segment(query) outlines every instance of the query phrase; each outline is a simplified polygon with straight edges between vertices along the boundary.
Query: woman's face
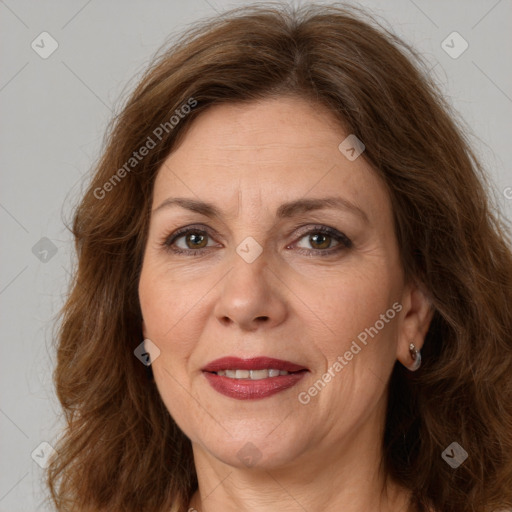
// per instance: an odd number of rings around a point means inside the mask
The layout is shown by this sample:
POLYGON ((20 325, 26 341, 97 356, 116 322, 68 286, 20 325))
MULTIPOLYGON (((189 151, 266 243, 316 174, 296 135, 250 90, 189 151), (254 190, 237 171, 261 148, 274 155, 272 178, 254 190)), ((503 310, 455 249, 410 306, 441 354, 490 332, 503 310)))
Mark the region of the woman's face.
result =
POLYGON ((385 411, 387 382, 397 357, 408 365, 407 347, 419 326, 414 317, 413 292, 404 282, 388 193, 367 162, 350 149, 350 138, 340 150, 338 146, 348 136, 325 109, 296 98, 280 98, 245 104, 228 104, 212 107, 195 120, 180 146, 167 159, 156 177, 148 238, 139 287, 144 336, 161 351, 152 364, 156 384, 169 413, 193 443, 195 454, 241 468, 255 465, 267 469, 321 459, 322 464, 353 452, 355 458, 379 447, 385 411), (245 359, 265 357, 285 361, 281 367, 276 361, 245 362, 222 362, 215 368, 221 375, 204 371, 211 362, 226 357, 245 359), (287 376, 262 370, 306 369, 287 376), (222 376, 222 370, 245 370, 222 376))

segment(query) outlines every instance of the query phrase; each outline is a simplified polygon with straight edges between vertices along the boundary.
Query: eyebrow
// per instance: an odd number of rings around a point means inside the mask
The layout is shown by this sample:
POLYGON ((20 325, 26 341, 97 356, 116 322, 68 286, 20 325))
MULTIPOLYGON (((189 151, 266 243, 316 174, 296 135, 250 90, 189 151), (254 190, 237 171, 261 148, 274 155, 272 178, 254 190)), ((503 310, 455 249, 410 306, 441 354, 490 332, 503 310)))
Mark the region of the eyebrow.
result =
MULTIPOLYGON (((332 208, 348 211, 358 216, 367 223, 370 223, 367 214, 360 208, 345 198, 334 196, 310 199, 300 199, 284 203, 277 208, 276 217, 283 219, 288 218, 312 211, 332 208)), ((206 202, 189 198, 168 198, 152 211, 153 214, 159 211, 176 206, 192 211, 211 218, 222 218, 222 213, 216 206, 211 203, 206 202)))

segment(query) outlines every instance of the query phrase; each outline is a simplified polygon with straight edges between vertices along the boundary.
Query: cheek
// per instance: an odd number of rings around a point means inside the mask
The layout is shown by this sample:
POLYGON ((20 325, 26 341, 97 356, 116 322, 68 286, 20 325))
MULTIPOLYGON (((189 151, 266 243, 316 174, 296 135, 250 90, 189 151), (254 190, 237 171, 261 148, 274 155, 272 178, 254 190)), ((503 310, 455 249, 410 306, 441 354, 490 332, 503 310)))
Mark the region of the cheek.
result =
POLYGON ((190 389, 189 375, 187 373, 187 362, 194 345, 194 330, 186 327, 193 327, 194 323, 189 318, 194 305, 187 298, 190 294, 188 288, 182 284, 171 283, 156 267, 151 267, 150 262, 146 259, 146 266, 143 267, 139 283, 139 299, 145 327, 144 336, 157 345, 160 351, 159 356, 151 363, 156 386, 164 404, 171 415, 178 423, 181 428, 189 429, 188 416, 179 412, 186 411, 190 404, 190 396, 186 390, 190 389))
MULTIPOLYGON (((395 300, 399 297, 397 280, 393 268, 378 263, 376 258, 373 265, 367 265, 364 270, 353 269, 323 283, 321 293, 315 288, 310 288, 308 300, 320 321, 316 319, 316 332, 310 331, 311 336, 315 341, 315 351, 322 357, 318 359, 321 370, 315 377, 325 382, 325 386, 321 383, 316 387, 322 390, 315 399, 320 410, 324 412, 335 425, 341 418, 335 404, 343 404, 343 410, 356 417, 363 417, 381 398, 386 388, 386 383, 395 361, 397 319, 402 306, 395 300)), ((309 293, 304 289, 304 297, 309 293)))
POLYGON ((315 349, 322 359, 320 364, 322 368, 313 380, 313 388, 303 389, 306 393, 311 394, 311 398, 324 416, 327 424, 338 430, 348 429, 353 421, 362 421, 379 402, 385 393, 387 380, 394 364, 396 351, 396 328, 400 305, 395 299, 397 295, 394 291, 390 274, 384 275, 380 273, 380 280, 376 280, 376 274, 361 275, 354 273, 324 288, 324 293, 316 295, 317 305, 315 309, 322 320, 319 328, 322 334, 315 337, 315 349))
POLYGON ((368 267, 362 271, 356 270, 333 275, 323 281, 303 283, 302 290, 298 290, 298 296, 304 297, 304 301, 314 314, 317 319, 317 324, 322 330, 325 338, 330 338, 331 342, 326 349, 333 348, 337 351, 343 347, 361 332, 373 325, 391 307, 398 294, 391 272, 383 268, 373 268, 368 267), (332 344, 333 336, 337 341, 332 344))
POLYGON ((146 330, 146 336, 157 343, 161 343, 170 338, 176 338, 175 333, 181 330, 184 325, 192 325, 188 318, 200 299, 200 294, 194 286, 185 281, 177 282, 170 277, 170 273, 151 264, 151 261, 146 261, 142 271, 139 283, 139 299, 146 330))
POLYGON ((176 290, 175 286, 171 287, 162 279, 151 279, 149 273, 142 271, 139 287, 139 297, 144 323, 144 336, 152 341, 159 349, 159 356, 152 362, 152 369, 156 384, 161 396, 169 411, 172 415, 176 406, 184 406, 180 398, 182 389, 179 383, 188 388, 187 362, 194 348, 197 334, 194 329, 195 322, 191 321, 191 306, 186 299, 187 293, 183 290, 178 294, 169 290, 176 290))

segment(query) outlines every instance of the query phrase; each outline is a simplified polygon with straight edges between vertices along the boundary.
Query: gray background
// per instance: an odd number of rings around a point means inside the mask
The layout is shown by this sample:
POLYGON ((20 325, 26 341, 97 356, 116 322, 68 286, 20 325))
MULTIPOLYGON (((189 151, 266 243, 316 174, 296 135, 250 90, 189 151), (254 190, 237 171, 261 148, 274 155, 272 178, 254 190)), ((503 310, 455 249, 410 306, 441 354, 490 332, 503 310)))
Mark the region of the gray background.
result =
MULTIPOLYGON (((71 210, 85 184, 92 165, 99 156, 105 127, 121 97, 130 90, 154 53, 167 38, 195 20, 249 2, 216 0, 160 1, 29 1, 0 0, 0 45, 2 74, 0 79, 1 165, 0 221, 2 232, 0 283, 1 328, 2 336, 0 426, 0 512, 11 512, 52 510, 42 502, 47 492, 42 484, 43 471, 30 455, 41 453, 40 442, 55 443, 60 425, 59 406, 52 388, 51 375, 55 359, 52 350, 52 323, 64 299, 72 263, 72 241, 61 219, 70 219, 71 210), (44 60, 30 45, 45 30, 59 43, 56 51, 44 60), (53 246, 57 253, 43 253, 53 246)), ((461 0, 455 1, 397 0, 382 2, 366 0, 360 3, 384 18, 391 27, 424 55, 447 97, 470 127, 473 145, 489 171, 497 204, 505 217, 512 219, 511 123, 512 113, 511 25, 512 5, 511 0, 461 0), (470 44, 467 50, 456 59, 448 55, 440 44, 455 30, 470 44)))

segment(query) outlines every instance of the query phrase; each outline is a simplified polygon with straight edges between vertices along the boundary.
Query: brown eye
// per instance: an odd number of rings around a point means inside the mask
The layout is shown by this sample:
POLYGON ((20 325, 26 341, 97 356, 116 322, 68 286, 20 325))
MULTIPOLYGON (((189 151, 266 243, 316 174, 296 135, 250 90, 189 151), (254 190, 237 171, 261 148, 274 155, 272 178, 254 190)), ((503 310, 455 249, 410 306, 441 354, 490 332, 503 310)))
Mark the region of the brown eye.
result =
POLYGON ((297 243, 297 245, 299 252, 310 253, 308 254, 315 253, 319 255, 329 255, 342 250, 352 247, 352 241, 342 233, 334 229, 327 226, 317 226, 304 233, 297 243), (304 246, 302 240, 304 239, 309 247, 304 246))
POLYGON ((329 235, 321 233, 317 233, 309 236, 309 241, 313 248, 318 249, 325 249, 329 248, 331 243, 332 239, 329 235))
POLYGON ((207 246, 207 240, 208 234, 199 234, 195 232, 191 232, 183 237, 188 248, 193 249, 202 248, 207 246))
POLYGON ((180 254, 197 255, 201 253, 206 253, 209 248, 213 246, 211 238, 208 232, 202 229, 194 228, 192 227, 179 230, 166 238, 163 244, 166 250, 180 254))

